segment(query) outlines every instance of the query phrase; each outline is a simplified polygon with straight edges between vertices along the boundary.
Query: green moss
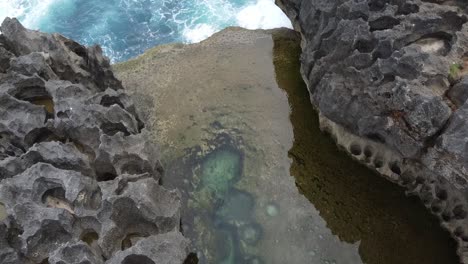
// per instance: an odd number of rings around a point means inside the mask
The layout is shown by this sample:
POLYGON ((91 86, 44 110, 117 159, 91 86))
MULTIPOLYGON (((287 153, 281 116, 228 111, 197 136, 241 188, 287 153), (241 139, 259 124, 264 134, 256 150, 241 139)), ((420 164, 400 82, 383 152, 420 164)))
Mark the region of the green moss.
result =
POLYGON ((452 78, 450 79, 455 80, 459 78, 460 71, 462 70, 462 65, 458 63, 455 63, 451 65, 449 71, 449 78, 452 78))
POLYGON ((202 188, 207 188, 213 191, 217 198, 224 198, 230 186, 232 185, 233 181, 239 178, 241 171, 241 158, 240 154, 230 149, 222 148, 216 150, 208 155, 203 162, 202 167, 202 174, 201 178, 202 182, 202 188))
POLYGON ((185 45, 181 43, 172 43, 174 44, 169 44, 156 46, 146 51, 141 55, 127 61, 118 63, 111 66, 115 72, 120 72, 124 73, 129 71, 133 71, 145 65, 146 65, 145 61, 149 61, 160 54, 174 49, 180 48, 185 45))

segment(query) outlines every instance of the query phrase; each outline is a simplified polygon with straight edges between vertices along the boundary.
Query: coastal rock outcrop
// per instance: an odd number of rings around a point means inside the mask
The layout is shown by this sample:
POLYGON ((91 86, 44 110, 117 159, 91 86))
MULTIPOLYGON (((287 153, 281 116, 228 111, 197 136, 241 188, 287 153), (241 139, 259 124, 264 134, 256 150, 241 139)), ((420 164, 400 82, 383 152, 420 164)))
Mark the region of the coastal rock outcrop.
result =
POLYGON ((457 0, 445 1, 415 0, 343 0, 333 1, 323 0, 275 0, 292 20, 295 28, 302 36, 302 75, 308 85, 311 101, 320 113, 322 129, 331 133, 338 143, 357 159, 407 188, 409 194, 417 195, 432 212, 440 217, 442 223, 459 243, 459 253, 463 263, 468 263, 468 209, 467 202, 468 180, 468 105, 467 101, 468 59, 468 5, 466 1, 457 0))
POLYGON ((158 184, 163 171, 159 161, 159 153, 152 144, 148 144, 148 134, 138 116, 134 105, 118 80, 114 77, 107 58, 103 56, 99 46, 85 47, 58 34, 48 34, 25 29, 16 19, 7 18, 0 27, 0 112, 0 207, 4 207, 6 214, 0 216, 0 263, 52 263, 56 264, 97 263, 127 264, 156 263, 182 263, 187 256, 188 241, 180 232, 180 196, 178 191, 164 188, 158 184))

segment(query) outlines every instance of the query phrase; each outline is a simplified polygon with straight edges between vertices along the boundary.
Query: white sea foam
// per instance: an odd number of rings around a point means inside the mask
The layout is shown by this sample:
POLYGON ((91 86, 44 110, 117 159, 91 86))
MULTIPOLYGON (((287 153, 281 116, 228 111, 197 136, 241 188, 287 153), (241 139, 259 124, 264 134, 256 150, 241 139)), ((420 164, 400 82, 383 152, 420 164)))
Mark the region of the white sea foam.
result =
POLYGON ((6 17, 17 17, 26 27, 51 32, 57 31, 88 45, 95 43, 102 45, 105 52, 113 60, 120 60, 137 55, 143 50, 155 45, 175 41, 181 41, 189 43, 199 42, 228 26, 239 26, 251 29, 267 29, 279 27, 291 27, 289 20, 275 4, 273 0, 91 0, 80 1, 74 0, 0 0, 0 23, 6 17), (135 31, 126 33, 128 25, 134 26, 135 31), (100 10, 98 16, 94 10, 100 10), (72 23, 75 18, 77 23, 72 23), (143 10, 149 10, 146 14, 143 10))
POLYGON ((243 27, 249 29, 270 29, 283 27, 292 28, 292 24, 286 15, 282 12, 280 8, 275 5, 274 0, 256 0, 255 2, 237 9, 231 6, 227 6, 219 3, 213 4, 213 1, 209 5, 204 2, 209 9, 209 18, 207 23, 193 25, 186 27, 183 31, 183 35, 186 42, 191 43, 199 42, 209 37, 223 28, 229 25, 243 27))
POLYGON ((51 5, 55 3, 58 0, 0 0, 0 21, 3 21, 7 17, 15 17, 19 19, 23 24, 25 26, 29 28, 38 29, 40 21, 47 16, 48 11, 51 5))
POLYGON ((186 28, 183 33, 184 37, 188 43, 196 43, 204 40, 211 36, 218 31, 216 28, 211 25, 205 24, 201 24, 197 25, 193 28, 186 28))
POLYGON ((4 0, 0 1, 0 20, 2 21, 7 17, 16 17, 20 16, 24 14, 24 5, 21 4, 22 1, 15 1, 4 0))
POLYGON ((283 27, 292 28, 292 24, 286 15, 282 11, 278 6, 276 6, 273 0, 258 0, 255 4, 247 6, 240 11, 236 17, 238 25, 245 28, 250 29, 270 29, 283 27))

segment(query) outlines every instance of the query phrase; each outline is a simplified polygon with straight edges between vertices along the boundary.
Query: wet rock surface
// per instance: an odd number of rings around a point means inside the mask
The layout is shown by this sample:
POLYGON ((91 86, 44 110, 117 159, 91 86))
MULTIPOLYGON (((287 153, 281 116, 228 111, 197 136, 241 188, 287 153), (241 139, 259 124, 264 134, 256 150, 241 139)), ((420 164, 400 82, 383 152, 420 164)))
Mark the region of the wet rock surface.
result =
POLYGON ((293 21, 294 27, 302 34, 302 75, 308 85, 311 101, 320 112, 322 129, 331 133, 339 145, 343 146, 353 157, 407 188, 409 194, 419 196, 429 210, 438 216, 459 244, 459 253, 463 263, 468 263, 468 236, 467 201, 466 196, 468 185, 468 156, 466 134, 468 117, 466 87, 468 44, 468 5, 466 1, 384 0, 351 0, 329 1, 278 0, 276 1, 293 21))
POLYGON ((15 19, 7 18, 1 26, 0 45, 0 181, 0 263, 61 263, 110 263, 114 264, 182 263, 187 256, 187 241, 179 231, 180 217, 180 196, 178 191, 166 189, 158 184, 163 171, 159 162, 159 154, 152 144, 148 144, 148 134, 137 114, 135 106, 111 71, 109 63, 98 46, 86 47, 57 34, 52 35, 26 29, 15 19))

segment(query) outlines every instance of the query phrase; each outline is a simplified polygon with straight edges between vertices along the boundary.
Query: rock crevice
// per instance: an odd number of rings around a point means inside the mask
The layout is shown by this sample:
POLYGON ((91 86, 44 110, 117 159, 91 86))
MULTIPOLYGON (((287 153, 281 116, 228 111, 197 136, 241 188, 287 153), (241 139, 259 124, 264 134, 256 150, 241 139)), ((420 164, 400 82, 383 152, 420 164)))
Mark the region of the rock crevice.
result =
POLYGON ((440 217, 443 226, 450 231, 459 244, 459 254, 463 263, 468 263, 468 208, 466 195, 468 186, 468 127, 467 94, 468 66, 467 62, 468 46, 468 4, 463 1, 377 0, 345 0, 333 1, 275 0, 291 19, 295 28, 302 36, 301 72, 308 86, 312 103, 320 113, 322 129, 331 133, 339 144, 358 160, 407 188, 409 194, 417 195, 432 212, 440 217))

